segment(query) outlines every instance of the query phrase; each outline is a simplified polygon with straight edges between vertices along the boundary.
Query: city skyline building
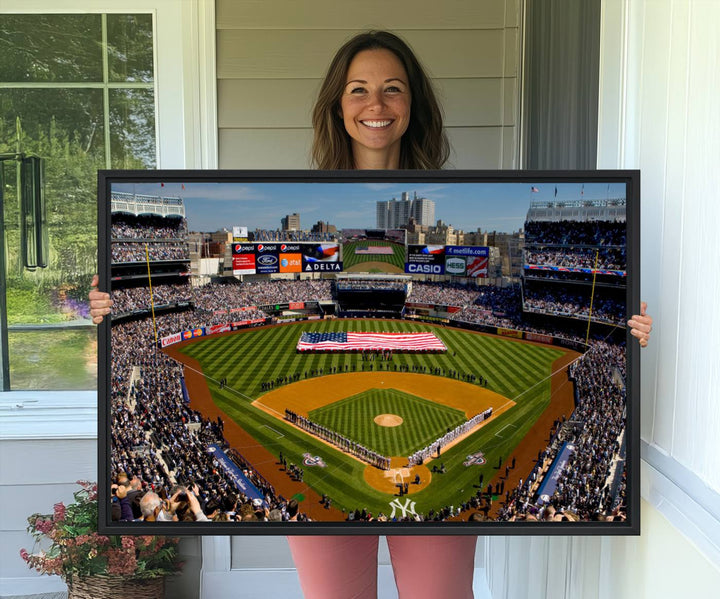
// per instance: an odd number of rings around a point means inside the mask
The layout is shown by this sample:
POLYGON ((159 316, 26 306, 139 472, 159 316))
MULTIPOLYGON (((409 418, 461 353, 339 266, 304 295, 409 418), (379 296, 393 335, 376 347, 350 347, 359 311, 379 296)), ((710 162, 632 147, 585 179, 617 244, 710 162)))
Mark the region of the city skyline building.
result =
POLYGON ((393 229, 402 227, 408 224, 412 218, 418 225, 429 226, 433 225, 435 220, 435 202, 426 198, 417 198, 417 191, 411 200, 408 192, 403 192, 400 200, 394 199, 387 201, 378 201, 376 204, 376 227, 382 229, 393 229))
POLYGON ((300 231, 300 216, 298 213, 294 213, 281 218, 281 229, 284 231, 300 231))

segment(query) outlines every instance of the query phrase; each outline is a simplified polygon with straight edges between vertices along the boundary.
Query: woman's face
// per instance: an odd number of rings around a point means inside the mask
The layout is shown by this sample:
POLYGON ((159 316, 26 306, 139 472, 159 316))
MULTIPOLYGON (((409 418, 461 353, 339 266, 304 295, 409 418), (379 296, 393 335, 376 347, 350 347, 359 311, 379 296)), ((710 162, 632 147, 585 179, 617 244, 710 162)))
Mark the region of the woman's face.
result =
POLYGON ((340 104, 345 128, 352 140, 353 156, 356 168, 398 168, 399 162, 401 139, 409 124, 411 105, 411 95, 408 78, 402 63, 391 51, 382 49, 360 51, 350 63, 340 104))

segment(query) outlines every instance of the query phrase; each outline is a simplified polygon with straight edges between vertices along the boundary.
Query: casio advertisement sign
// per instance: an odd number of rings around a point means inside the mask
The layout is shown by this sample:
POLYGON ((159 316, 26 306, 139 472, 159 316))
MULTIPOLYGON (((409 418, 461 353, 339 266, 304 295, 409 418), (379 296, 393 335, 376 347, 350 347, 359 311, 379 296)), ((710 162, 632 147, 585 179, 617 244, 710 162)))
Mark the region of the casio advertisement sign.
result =
POLYGON ((422 264, 406 263, 406 273, 431 274, 444 274, 444 269, 442 265, 436 264, 422 264))

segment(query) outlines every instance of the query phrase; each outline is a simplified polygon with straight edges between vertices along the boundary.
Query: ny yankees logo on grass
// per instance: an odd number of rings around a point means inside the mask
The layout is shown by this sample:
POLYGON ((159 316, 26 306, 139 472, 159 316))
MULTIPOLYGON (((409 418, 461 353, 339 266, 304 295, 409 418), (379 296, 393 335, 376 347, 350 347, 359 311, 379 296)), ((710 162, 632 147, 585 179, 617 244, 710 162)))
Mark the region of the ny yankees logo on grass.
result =
POLYGON ((314 456, 310 453, 303 453, 304 460, 304 464, 311 467, 314 466, 318 466, 324 468, 327 466, 323 459, 319 456, 314 456))
POLYGON ((464 466, 469 467, 475 465, 482 465, 486 463, 486 460, 484 456, 483 452, 476 452, 478 453, 468 455, 465 462, 463 462, 464 466))

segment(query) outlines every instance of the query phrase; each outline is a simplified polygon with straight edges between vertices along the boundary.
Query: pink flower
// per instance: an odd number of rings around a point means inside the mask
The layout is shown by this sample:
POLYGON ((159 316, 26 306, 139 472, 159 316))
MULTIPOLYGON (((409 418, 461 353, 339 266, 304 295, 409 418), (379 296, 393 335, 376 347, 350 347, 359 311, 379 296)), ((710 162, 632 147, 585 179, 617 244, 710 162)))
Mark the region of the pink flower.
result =
POLYGON ((35 522, 35 527, 40 533, 44 534, 48 534, 52 530, 53 526, 53 522, 49 520, 45 520, 39 517, 35 522))
POLYGON ((44 567, 45 571, 49 574, 61 575, 63 572, 63 566, 62 559, 58 557, 59 558, 49 558, 45 560, 44 567))
POLYGON ((135 542, 133 538, 125 536, 121 538, 122 547, 126 549, 134 549, 135 547, 135 542))
POLYGON ((24 548, 20 550, 20 555, 22 559, 26 562, 29 562, 30 558, 30 555, 25 548, 24 550, 24 548))
POLYGON ((60 522, 65 519, 66 511, 66 506, 61 502, 54 505, 54 518, 55 522, 60 522))

